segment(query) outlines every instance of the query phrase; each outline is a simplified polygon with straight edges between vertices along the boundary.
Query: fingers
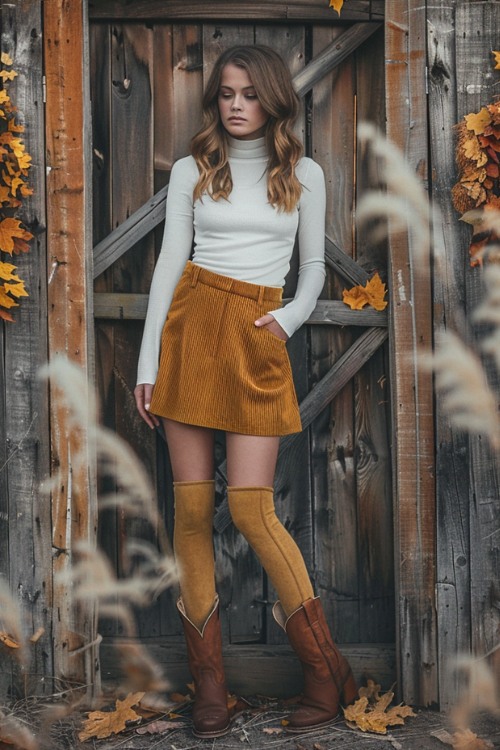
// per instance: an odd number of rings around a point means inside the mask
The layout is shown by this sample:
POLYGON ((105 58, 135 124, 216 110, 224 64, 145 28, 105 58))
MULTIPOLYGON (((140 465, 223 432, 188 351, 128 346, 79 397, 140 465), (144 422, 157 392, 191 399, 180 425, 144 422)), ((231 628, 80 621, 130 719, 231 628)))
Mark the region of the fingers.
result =
POLYGON ((153 384, 138 384, 134 390, 134 395, 137 409, 141 417, 152 430, 157 426, 159 426, 159 421, 157 417, 149 412, 153 388, 153 384))
POLYGON ((254 322, 257 327, 265 327, 270 332, 278 338, 284 341, 287 341, 289 337, 273 316, 269 312, 254 322))

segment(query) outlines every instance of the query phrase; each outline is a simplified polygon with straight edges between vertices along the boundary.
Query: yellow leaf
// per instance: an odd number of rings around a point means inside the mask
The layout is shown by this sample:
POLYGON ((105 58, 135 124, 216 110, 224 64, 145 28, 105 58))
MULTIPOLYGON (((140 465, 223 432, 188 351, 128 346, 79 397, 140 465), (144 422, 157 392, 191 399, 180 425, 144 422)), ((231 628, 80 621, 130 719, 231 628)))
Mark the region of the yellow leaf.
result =
POLYGON ((17 72, 13 70, 9 71, 4 70, 0 70, 0 79, 1 77, 4 81, 7 80, 13 80, 18 74, 17 72))
POLYGON ((471 113, 465 116, 464 118, 466 122, 468 130, 472 130, 476 135, 482 134, 484 130, 491 122, 491 116, 486 107, 484 107, 477 113, 471 113))
POLYGON ((24 286, 24 280, 19 283, 15 284, 11 284, 7 283, 3 285, 4 290, 8 293, 10 293, 13 297, 18 298, 22 296, 29 296, 29 295, 24 286))
POLYGON ((32 238, 32 234, 23 229, 19 220, 11 218, 4 218, 0 223, 0 250, 10 254, 11 256, 15 249, 15 238, 22 240, 28 240, 32 238))
POLYGON ((0 104, 10 101, 10 98, 7 91, 5 89, 1 89, 3 90, 0 90, 0 104))
POLYGON ((330 2, 329 7, 333 7, 336 11, 340 17, 340 12, 342 8, 344 1, 345 0, 330 0, 330 2))
POLYGON ((488 157, 486 152, 481 149, 479 142, 476 136, 474 135, 464 141, 463 146, 463 151, 466 157, 471 160, 475 161, 477 166, 480 167, 484 165, 488 161, 488 157))
POLYGON ((80 741, 84 741, 93 737, 100 739, 106 738, 113 734, 117 734, 123 731, 127 728, 127 722, 137 722, 141 717, 134 711, 132 707, 138 704, 144 695, 144 691, 139 693, 130 694, 123 700, 117 700, 115 706, 115 710, 109 712, 97 711, 90 712, 88 718, 84 723, 83 730, 78 734, 80 741))
POLYGON ((493 69, 500 69, 500 52, 496 51, 492 51, 492 53, 495 59, 495 68, 493 69))
POLYGON ((0 261, 0 277, 6 281, 22 281, 14 272, 16 270, 16 266, 12 264, 5 262, 0 261))
POLYGON ((376 683, 371 679, 367 679, 367 687, 361 687, 358 691, 359 697, 363 697, 366 696, 369 700, 372 699, 376 701, 379 700, 380 696, 381 685, 376 683))
MULTIPOLYGON (((3 631, 0 631, 0 644, 1 644, 9 648, 16 649, 20 648, 20 644, 16 641, 7 633, 3 631)), ((0 287, 0 296, 1 294, 2 287, 0 287)))
POLYGON ((378 698, 375 704, 370 704, 367 695, 361 697, 351 706, 345 707, 344 712, 345 718, 351 727, 360 729, 362 731, 369 731, 381 734, 386 734, 388 726, 403 724, 406 717, 415 715, 410 706, 398 706, 386 711, 394 696, 393 692, 389 691, 378 698))
POLYGON ((11 307, 18 306, 18 303, 4 291, 4 285, 0 287, 0 306, 10 310, 11 307))
POLYGON ((361 309, 368 304, 378 311, 385 309, 388 303, 384 299, 386 292, 386 286, 377 272, 364 286, 358 285, 348 290, 343 289, 343 302, 351 307, 351 309, 361 309))
POLYGON ((25 153, 25 146, 22 140, 14 137, 10 139, 10 145, 14 153, 18 159, 22 157, 25 153))
POLYGON ((5 65, 10 66, 14 63, 12 59, 6 52, 2 52, 0 58, 0 60, 1 64, 5 65))

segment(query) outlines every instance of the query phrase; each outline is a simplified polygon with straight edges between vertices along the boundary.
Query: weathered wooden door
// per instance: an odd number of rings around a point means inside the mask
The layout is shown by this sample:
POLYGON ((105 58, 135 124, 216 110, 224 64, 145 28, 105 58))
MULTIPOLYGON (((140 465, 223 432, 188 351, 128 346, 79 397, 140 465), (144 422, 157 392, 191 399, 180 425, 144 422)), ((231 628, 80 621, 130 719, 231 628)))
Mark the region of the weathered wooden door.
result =
MULTIPOLYGON (((149 199, 166 185, 173 162, 188 152, 189 139, 199 124, 202 86, 218 53, 234 44, 266 43, 284 55, 304 96, 304 111, 298 127, 307 151, 325 170, 328 192, 326 248, 329 272, 322 300, 310 320, 288 343, 306 429, 297 438, 283 440, 275 489, 278 514, 301 547, 317 593, 321 596, 337 642, 345 644, 358 672, 366 669, 386 682, 392 679, 395 630, 388 362, 385 344, 387 324, 385 313, 350 311, 340 302, 342 288, 364 281, 376 270, 385 275, 387 249, 355 226, 356 203, 373 176, 356 142, 357 121, 384 123, 384 79, 383 30, 368 6, 357 16, 365 23, 337 22, 333 13, 320 19, 272 22, 264 11, 251 22, 190 20, 174 21, 153 10, 138 13, 120 8, 120 3, 97 3, 91 10, 91 75, 94 133, 94 225, 96 252, 96 327, 97 371, 105 422, 128 440, 151 471, 168 529, 172 530, 172 497, 168 460, 162 439, 153 437, 134 412, 133 389, 147 293, 161 237, 162 200, 149 199), (135 228, 121 239, 121 249, 105 238, 150 200, 148 209, 130 222, 135 228), (144 235, 143 224, 156 228, 144 235)), ((219 509, 215 521, 218 587, 221 597, 224 635, 237 664, 246 656, 269 656, 285 641, 269 613, 276 596, 250 549, 229 522, 224 502, 224 443, 221 435, 217 447, 219 509)), ((173 603, 175 592, 169 591, 149 610, 138 615, 141 636, 161 660, 172 662, 178 650, 180 627, 173 603)), ((119 514, 108 512, 101 519, 101 542, 120 569, 121 544, 127 526, 119 514)), ((253 690, 252 672, 260 672, 256 689, 278 689, 283 667, 268 659, 271 669, 259 665, 240 676, 239 685, 253 690)), ((297 260, 295 256, 284 293, 290 298, 296 283, 297 260)), ((119 635, 119 624, 108 621, 100 627, 104 635, 119 635)))

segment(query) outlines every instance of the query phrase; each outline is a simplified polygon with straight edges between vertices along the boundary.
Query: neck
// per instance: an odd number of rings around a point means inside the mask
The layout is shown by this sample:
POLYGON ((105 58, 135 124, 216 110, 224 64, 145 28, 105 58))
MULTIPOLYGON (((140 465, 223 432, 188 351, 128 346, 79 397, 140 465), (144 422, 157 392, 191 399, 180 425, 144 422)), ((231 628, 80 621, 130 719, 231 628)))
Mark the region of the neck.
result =
POLYGON ((231 158, 250 159, 256 159, 260 158, 267 159, 267 150, 264 137, 250 140, 243 140, 228 136, 229 155, 231 158))

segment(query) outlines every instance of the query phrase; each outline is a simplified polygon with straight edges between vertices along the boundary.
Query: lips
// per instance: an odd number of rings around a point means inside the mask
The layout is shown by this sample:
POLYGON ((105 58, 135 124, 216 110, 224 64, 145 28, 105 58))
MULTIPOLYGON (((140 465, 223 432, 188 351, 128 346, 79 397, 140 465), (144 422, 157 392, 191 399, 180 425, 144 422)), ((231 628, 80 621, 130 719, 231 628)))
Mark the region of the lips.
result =
POLYGON ((237 117, 230 117, 228 121, 231 122, 243 122, 247 121, 243 118, 237 117))

